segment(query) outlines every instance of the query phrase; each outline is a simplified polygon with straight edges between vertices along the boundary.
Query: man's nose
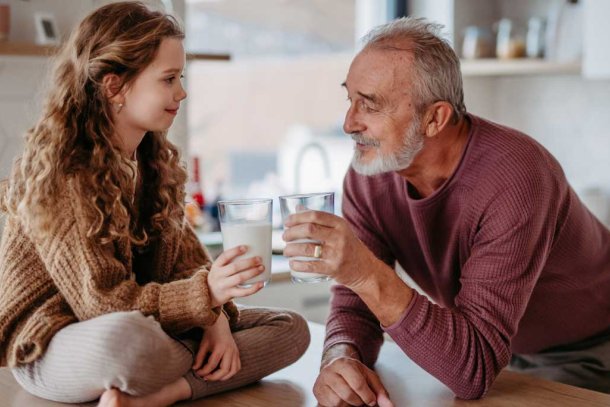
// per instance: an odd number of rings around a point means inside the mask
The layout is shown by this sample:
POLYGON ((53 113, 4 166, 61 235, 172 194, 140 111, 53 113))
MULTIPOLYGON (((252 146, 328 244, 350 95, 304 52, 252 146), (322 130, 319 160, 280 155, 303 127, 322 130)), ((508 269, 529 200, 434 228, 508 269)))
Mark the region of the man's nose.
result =
POLYGON ((360 132, 364 130, 364 125, 359 121, 354 108, 351 105, 346 114, 343 126, 343 131, 347 134, 351 134, 356 132, 360 132))

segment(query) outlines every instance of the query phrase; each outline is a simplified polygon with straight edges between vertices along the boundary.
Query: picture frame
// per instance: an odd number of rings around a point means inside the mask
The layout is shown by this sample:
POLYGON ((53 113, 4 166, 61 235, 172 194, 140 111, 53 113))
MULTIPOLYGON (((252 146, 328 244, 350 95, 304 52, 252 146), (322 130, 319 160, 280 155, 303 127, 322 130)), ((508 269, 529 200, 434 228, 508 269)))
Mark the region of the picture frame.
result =
POLYGON ((36 30, 36 43, 39 45, 59 45, 60 41, 60 34, 58 29, 56 20, 54 14, 38 12, 34 14, 36 30))

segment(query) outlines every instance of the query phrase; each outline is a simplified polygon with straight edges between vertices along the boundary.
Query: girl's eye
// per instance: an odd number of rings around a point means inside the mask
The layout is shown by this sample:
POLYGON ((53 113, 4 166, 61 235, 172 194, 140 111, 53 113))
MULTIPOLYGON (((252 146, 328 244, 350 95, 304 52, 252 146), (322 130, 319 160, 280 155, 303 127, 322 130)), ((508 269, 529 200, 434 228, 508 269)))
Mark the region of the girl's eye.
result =
MULTIPOLYGON (((164 80, 166 81, 165 82, 169 83, 167 84, 172 84, 176 78, 177 77, 173 76, 164 80)), ((184 79, 184 75, 180 75, 180 78, 181 80, 184 79)))

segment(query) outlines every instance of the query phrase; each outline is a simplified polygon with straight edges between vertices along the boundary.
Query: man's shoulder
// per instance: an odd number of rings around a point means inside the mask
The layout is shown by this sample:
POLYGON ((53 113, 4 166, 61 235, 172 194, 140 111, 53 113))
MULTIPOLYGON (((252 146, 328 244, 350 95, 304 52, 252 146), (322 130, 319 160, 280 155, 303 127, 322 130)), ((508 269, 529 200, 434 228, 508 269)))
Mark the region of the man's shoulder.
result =
POLYGON ((541 176, 562 173, 559 163, 547 149, 531 136, 519 130, 478 117, 471 115, 476 136, 476 141, 471 155, 470 166, 476 170, 483 169, 485 174, 505 177, 510 179, 516 176, 529 174, 541 176))
POLYGON ((470 115, 474 128, 474 132, 478 135, 477 140, 478 148, 487 149, 486 153, 493 157, 517 157, 520 155, 534 155, 536 156, 551 155, 546 148, 531 136, 520 130, 479 117, 470 115))

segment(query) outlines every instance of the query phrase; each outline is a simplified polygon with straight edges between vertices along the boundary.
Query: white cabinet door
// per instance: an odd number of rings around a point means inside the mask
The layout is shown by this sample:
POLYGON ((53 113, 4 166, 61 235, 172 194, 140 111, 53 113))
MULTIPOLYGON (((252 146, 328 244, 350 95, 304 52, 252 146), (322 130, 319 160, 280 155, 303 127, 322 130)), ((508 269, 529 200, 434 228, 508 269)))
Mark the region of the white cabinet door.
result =
POLYGON ((610 17, 610 1, 604 0, 584 0, 583 4, 584 8, 584 39, 583 62, 583 77, 591 79, 606 79, 610 78, 610 26, 607 21, 610 17))

